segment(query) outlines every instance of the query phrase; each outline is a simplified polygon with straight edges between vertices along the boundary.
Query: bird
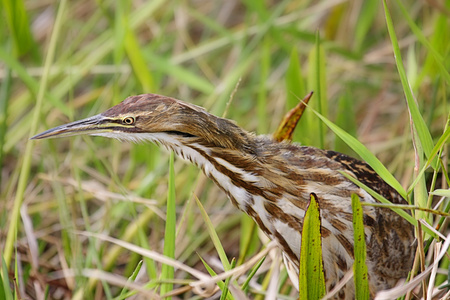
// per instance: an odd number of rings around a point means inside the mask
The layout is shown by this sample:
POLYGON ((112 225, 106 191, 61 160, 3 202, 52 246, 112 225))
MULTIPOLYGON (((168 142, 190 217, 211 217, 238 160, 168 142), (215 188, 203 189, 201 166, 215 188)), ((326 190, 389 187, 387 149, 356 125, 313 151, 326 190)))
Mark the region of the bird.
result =
MULTIPOLYGON (((343 173, 350 175, 380 194, 395 204, 407 204, 402 196, 384 181, 367 163, 341 153, 284 141, 279 142, 267 135, 256 135, 241 128, 233 121, 210 114, 204 108, 173 98, 155 94, 144 94, 129 97, 100 114, 53 128, 36 135, 31 139, 41 139, 82 135, 100 136, 135 142, 152 142, 164 147, 197 166, 224 192, 236 207, 251 217, 265 234, 279 246, 292 283, 298 289, 299 262, 303 221, 312 193, 316 195, 320 209, 324 276, 327 291, 331 291, 352 267, 354 260, 351 194, 358 195, 361 202, 378 203, 371 195, 345 177, 343 173)), ((363 216, 367 253, 366 263, 368 268, 370 297, 374 297, 377 291, 394 287, 400 279, 406 278, 411 268, 414 256, 414 228, 410 223, 389 208, 364 205, 363 216)), ((340 299, 351 299, 355 297, 354 283, 351 279, 333 298, 340 299)))

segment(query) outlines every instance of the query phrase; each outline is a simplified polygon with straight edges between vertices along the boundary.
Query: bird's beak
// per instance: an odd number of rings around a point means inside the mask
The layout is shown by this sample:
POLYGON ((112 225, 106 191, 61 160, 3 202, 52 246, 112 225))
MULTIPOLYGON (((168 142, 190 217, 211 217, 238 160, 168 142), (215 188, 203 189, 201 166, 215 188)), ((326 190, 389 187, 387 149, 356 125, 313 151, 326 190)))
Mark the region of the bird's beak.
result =
POLYGON ((73 136, 75 135, 96 134, 107 132, 111 132, 111 123, 110 119, 103 116, 100 114, 91 117, 63 125, 50 129, 34 136, 30 139, 40 139, 53 138, 73 136))

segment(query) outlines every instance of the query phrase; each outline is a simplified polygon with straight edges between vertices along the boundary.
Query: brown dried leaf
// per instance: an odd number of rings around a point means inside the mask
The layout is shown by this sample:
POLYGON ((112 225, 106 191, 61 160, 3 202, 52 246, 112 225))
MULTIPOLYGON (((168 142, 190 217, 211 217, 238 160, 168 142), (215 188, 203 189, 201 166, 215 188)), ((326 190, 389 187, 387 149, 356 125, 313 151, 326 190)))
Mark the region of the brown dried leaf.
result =
POLYGON ((284 117, 277 129, 273 135, 273 137, 276 141, 280 142, 284 140, 291 141, 293 133, 299 121, 302 116, 307 104, 312 96, 313 92, 310 92, 303 100, 299 102, 299 104, 288 112, 284 117))

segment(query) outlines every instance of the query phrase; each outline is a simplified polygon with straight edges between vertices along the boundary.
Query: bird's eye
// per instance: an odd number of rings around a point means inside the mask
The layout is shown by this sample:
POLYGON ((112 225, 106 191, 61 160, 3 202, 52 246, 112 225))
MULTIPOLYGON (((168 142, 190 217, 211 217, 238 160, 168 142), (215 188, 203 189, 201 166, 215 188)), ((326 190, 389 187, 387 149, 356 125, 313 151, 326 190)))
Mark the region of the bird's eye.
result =
POLYGON ((124 123, 122 124, 129 125, 133 125, 135 122, 135 118, 133 117, 125 117, 122 122, 124 123))

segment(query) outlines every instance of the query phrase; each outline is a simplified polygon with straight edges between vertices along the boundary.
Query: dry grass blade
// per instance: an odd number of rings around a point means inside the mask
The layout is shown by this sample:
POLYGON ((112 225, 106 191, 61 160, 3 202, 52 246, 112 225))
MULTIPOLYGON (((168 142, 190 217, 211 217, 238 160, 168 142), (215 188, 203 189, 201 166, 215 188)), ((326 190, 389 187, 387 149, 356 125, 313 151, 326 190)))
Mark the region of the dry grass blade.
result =
POLYGON ((130 243, 125 242, 121 240, 113 238, 109 236, 102 234, 97 234, 89 232, 75 232, 81 235, 93 237, 115 244, 134 252, 139 254, 153 259, 161 263, 169 265, 175 268, 180 269, 186 272, 199 279, 210 279, 209 275, 187 266, 171 258, 165 256, 157 252, 142 248, 130 243))
POLYGON ((338 294, 339 291, 353 278, 354 274, 354 273, 353 269, 350 269, 343 277, 339 283, 322 298, 322 300, 331 299, 338 294))
POLYGON ((56 272, 51 275, 54 279, 80 276, 83 276, 87 278, 92 278, 104 281, 123 288, 132 289, 141 293, 141 295, 149 299, 162 299, 155 293, 147 289, 140 284, 135 283, 130 281, 126 278, 122 276, 115 274, 96 269, 84 269, 78 270, 68 269, 64 273, 56 272))
POLYGON ((189 284, 196 289, 200 289, 200 291, 214 283, 225 279, 231 276, 238 276, 250 269, 263 257, 272 249, 276 247, 276 243, 272 242, 266 246, 266 248, 250 259, 245 263, 231 270, 218 275, 208 279, 199 280, 199 281, 189 284))
POLYGON ((182 270, 200 279, 189 284, 198 295, 210 295, 214 293, 215 289, 214 283, 221 281, 231 276, 238 276, 250 269, 263 257, 272 249, 276 247, 275 243, 271 243, 262 251, 250 259, 244 264, 233 269, 213 277, 210 277, 209 275, 187 266, 175 260, 150 250, 144 249, 135 245, 101 234, 96 234, 88 232, 76 232, 79 234, 93 237, 113 243, 139 254, 153 259, 161 263, 172 266, 177 269, 182 270))

